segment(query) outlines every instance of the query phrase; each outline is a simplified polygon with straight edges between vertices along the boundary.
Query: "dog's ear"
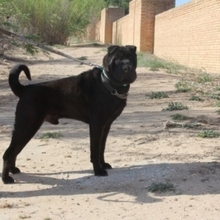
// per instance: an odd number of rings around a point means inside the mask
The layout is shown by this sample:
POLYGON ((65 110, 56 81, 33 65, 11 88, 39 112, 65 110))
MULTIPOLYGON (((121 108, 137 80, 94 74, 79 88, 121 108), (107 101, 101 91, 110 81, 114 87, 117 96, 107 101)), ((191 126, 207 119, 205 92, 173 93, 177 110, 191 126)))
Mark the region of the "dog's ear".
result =
POLYGON ((108 53, 111 54, 119 48, 119 46, 115 45, 111 45, 113 46, 109 46, 108 49, 108 53))
POLYGON ((136 46, 132 45, 126 45, 126 47, 134 53, 136 53, 136 48, 137 50, 136 46))

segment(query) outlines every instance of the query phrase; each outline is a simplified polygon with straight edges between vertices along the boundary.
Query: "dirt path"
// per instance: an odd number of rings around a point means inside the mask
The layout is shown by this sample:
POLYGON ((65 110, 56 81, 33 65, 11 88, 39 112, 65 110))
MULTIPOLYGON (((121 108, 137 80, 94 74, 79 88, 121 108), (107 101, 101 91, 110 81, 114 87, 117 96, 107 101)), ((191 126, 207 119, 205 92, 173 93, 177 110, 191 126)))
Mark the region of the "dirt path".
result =
MULTIPOLYGON (((127 106, 122 114, 113 125, 107 141, 106 157, 108 162, 113 165, 114 169, 110 170, 108 177, 93 177, 92 166, 89 160, 89 139, 88 126, 80 122, 69 120, 61 120, 59 125, 55 126, 45 123, 37 134, 19 156, 17 162, 23 173, 13 176, 18 183, 11 185, 5 185, 1 182, 0 199, 0 220, 34 219, 51 220, 93 219, 108 220, 116 219, 159 220, 189 219, 202 220, 219 220, 220 180, 220 167, 219 160, 220 153, 219 138, 207 139, 197 137, 197 133, 205 127, 211 127, 218 131, 219 116, 216 112, 217 108, 212 105, 207 101, 201 102, 189 101, 191 93, 175 93, 175 84, 181 79, 181 75, 173 75, 162 72, 152 72, 145 68, 137 68, 138 78, 131 88, 127 106), (171 121, 171 116, 177 112, 161 111, 171 102, 181 102, 188 106, 190 110, 184 110, 180 113, 195 118, 204 114, 201 127, 195 129, 183 127, 169 127, 167 121, 171 121), (153 183, 171 183, 176 190, 163 193, 147 191, 153 183), (170 98, 160 99, 150 99, 145 96, 158 91, 163 91, 168 93, 170 98), (56 132, 63 136, 56 139, 48 138, 43 140, 41 136, 50 132, 56 132)), ((5 61, 1 63, 0 80, 0 150, 1 156, 9 144, 17 99, 9 89, 7 78, 9 70, 14 63, 5 61)), ((89 68, 88 66, 80 66, 59 56, 51 55, 54 59, 49 59, 42 55, 32 59, 30 66, 33 83, 54 79, 77 74, 89 68)), ((102 48, 82 47, 84 48, 60 48, 61 51, 76 57, 87 56, 90 62, 101 63, 106 50, 102 48)), ((22 83, 29 83, 25 78, 21 77, 22 83)))

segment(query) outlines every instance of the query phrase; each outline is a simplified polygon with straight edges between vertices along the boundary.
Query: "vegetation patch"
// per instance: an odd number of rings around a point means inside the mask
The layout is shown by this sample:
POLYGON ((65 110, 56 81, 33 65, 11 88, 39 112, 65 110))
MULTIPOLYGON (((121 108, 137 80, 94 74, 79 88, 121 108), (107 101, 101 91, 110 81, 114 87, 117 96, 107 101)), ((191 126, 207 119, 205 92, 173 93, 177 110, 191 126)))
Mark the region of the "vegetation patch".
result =
POLYGON ((212 94, 209 94, 207 95, 208 97, 213 99, 220 100, 220 95, 218 94, 214 94, 216 93, 212 94))
POLYGON ((86 56, 82 56, 77 59, 81 60, 87 60, 89 58, 86 56))
POLYGON ((191 118, 182 114, 175 114, 170 116, 173 118, 171 119, 179 121, 189 120, 191 118))
POLYGON ((218 138, 220 135, 220 133, 213 130, 205 129, 206 130, 201 130, 203 131, 199 132, 197 136, 203 138, 218 138))
POLYGON ((183 128, 194 129, 201 127, 201 124, 199 123, 186 123, 182 125, 183 128))
POLYGON ((152 99, 157 99, 168 98, 169 96, 164 92, 152 92, 150 96, 149 94, 149 98, 152 99))
POLYGON ((170 103, 169 103, 167 108, 163 109, 163 111, 168 111, 183 110, 188 110, 189 109, 188 106, 185 105, 181 103, 177 102, 172 102, 170 103))
POLYGON ((192 87, 189 83, 189 82, 182 80, 184 81, 181 81, 175 84, 176 90, 177 88, 176 92, 183 93, 184 93, 188 92, 192 90, 192 87))
POLYGON ((176 74, 180 72, 180 70, 185 69, 187 68, 175 62, 165 60, 157 57, 151 54, 147 53, 138 53, 138 66, 141 67, 147 67, 152 71, 158 71, 161 69, 163 69, 168 73, 176 74))
POLYGON ((205 100, 201 98, 198 96, 194 95, 188 100, 193 101, 200 101, 201 102, 205 100))
POLYGON ((220 87, 218 86, 213 89, 216 91, 220 91, 220 87))
POLYGON ((210 76, 211 75, 206 72, 203 72, 199 74, 198 75, 196 79, 196 80, 198 83, 202 83, 211 82, 212 81, 212 77, 210 76))
POLYGON ((148 188, 147 186, 148 191, 151 192, 155 192, 162 193, 170 191, 175 191, 175 188, 173 184, 169 182, 165 183, 157 183, 153 182, 148 188))
POLYGON ((220 101, 217 101, 215 104, 216 107, 220 107, 220 101))
POLYGON ((52 138, 53 139, 57 139, 61 137, 63 137, 63 135, 61 133, 57 132, 48 132, 44 134, 39 138, 44 139, 48 139, 52 138))

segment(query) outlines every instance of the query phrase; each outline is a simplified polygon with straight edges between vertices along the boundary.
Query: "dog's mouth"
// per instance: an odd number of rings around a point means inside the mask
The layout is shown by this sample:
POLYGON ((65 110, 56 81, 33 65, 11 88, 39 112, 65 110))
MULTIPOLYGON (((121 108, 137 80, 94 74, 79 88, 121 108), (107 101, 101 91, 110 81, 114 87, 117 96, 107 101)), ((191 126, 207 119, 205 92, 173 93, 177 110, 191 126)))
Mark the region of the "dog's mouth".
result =
POLYGON ((130 84, 134 82, 136 80, 137 76, 135 69, 132 64, 131 64, 129 60, 123 60, 121 61, 116 65, 114 70, 113 72, 113 76, 115 80, 119 83, 126 84, 130 84))

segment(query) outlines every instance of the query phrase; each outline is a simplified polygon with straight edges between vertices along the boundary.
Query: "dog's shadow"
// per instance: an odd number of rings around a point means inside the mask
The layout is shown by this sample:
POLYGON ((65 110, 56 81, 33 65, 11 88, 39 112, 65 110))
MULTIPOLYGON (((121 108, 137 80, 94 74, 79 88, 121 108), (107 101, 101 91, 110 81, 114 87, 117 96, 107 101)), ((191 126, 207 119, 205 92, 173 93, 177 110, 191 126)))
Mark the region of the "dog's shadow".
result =
POLYGON ((43 173, 37 174, 32 173, 13 175, 16 179, 22 178, 23 182, 15 183, 20 185, 20 189, 16 192, 4 191, 0 192, 1 197, 14 198, 18 198, 42 196, 52 196, 54 195, 67 196, 83 194, 98 194, 97 198, 103 201, 120 202, 130 202, 125 199, 123 201, 123 195, 125 194, 133 197, 131 201, 141 203, 149 203, 158 202, 162 200, 164 196, 183 195, 193 195, 216 194, 220 193, 219 183, 220 177, 220 163, 215 163, 204 162, 200 163, 174 163, 152 164, 119 168, 115 168, 109 171, 109 176, 105 177, 98 177, 94 176, 91 170, 62 172, 56 173, 43 173), (152 183, 168 183, 166 182, 172 183, 176 191, 168 191, 162 194, 157 192, 153 194, 148 190, 152 183), (26 184, 33 184, 35 190, 24 190, 26 184))

